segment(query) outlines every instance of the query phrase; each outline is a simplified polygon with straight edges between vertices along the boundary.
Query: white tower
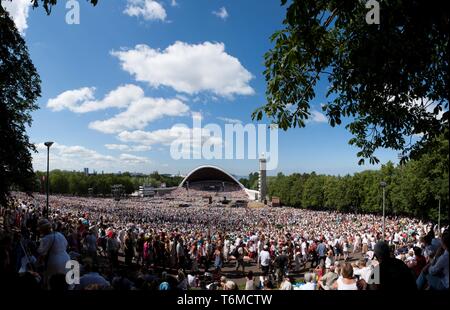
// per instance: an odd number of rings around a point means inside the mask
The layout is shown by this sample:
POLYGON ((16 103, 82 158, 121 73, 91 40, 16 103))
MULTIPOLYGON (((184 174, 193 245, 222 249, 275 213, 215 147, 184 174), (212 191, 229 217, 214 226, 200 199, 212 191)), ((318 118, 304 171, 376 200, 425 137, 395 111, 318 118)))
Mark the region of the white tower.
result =
POLYGON ((266 170, 266 159, 262 156, 259 161, 260 166, 259 169, 259 180, 258 184, 259 194, 259 201, 263 203, 266 198, 267 192, 266 170))

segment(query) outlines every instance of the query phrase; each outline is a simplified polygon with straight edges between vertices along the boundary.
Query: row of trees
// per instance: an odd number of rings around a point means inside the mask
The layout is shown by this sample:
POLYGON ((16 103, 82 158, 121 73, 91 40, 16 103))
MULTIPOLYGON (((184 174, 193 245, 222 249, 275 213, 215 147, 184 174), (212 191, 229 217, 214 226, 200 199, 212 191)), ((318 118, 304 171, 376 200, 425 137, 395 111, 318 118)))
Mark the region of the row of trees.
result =
POLYGON ((437 144, 429 146, 431 151, 422 155, 419 159, 410 161, 403 165, 395 166, 390 161, 378 170, 369 170, 351 175, 339 176, 321 175, 314 173, 285 175, 281 173, 274 177, 268 177, 268 192, 270 198, 274 196, 279 197, 284 205, 302 208, 307 208, 319 210, 335 210, 353 212, 380 212, 382 204, 382 189, 380 185, 381 180, 386 182, 386 213, 391 214, 401 214, 436 220, 438 216, 438 201, 441 200, 441 218, 448 218, 447 209, 449 199, 448 158, 448 139, 442 137, 437 144))
MULTIPOLYGON (((89 189, 92 189, 92 194, 96 195, 105 196, 111 195, 111 185, 120 184, 124 186, 124 190, 126 194, 130 194, 139 189, 139 186, 144 184, 159 187, 164 183, 167 187, 176 186, 181 182, 182 178, 177 176, 162 175, 155 171, 149 175, 139 176, 133 176, 129 173, 115 174, 105 174, 87 175, 81 172, 74 172, 58 170, 52 170, 49 179, 50 184, 49 188, 51 193, 58 194, 83 195, 89 195, 89 189)), ((36 192, 45 192, 46 180, 45 182, 46 172, 36 172, 35 189, 36 192)))
POLYGON ((242 178, 238 180, 247 188, 250 189, 258 189, 259 174, 258 172, 254 172, 249 174, 248 178, 242 178))

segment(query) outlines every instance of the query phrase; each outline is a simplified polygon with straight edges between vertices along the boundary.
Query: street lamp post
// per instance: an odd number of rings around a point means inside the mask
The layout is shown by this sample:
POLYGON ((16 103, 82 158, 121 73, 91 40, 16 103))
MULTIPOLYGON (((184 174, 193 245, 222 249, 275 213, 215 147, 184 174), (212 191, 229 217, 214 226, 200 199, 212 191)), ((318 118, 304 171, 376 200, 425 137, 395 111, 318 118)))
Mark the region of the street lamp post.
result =
POLYGON ((440 196, 436 196, 436 198, 438 201, 438 230, 440 235, 441 229, 439 228, 441 228, 440 224, 441 210, 441 198, 440 196))
POLYGON ((45 215, 48 219, 49 213, 49 152, 51 145, 52 147, 53 142, 45 142, 44 144, 47 148, 47 167, 46 186, 46 204, 45 215))
POLYGON ((382 187, 383 191, 383 201, 382 212, 383 216, 382 223, 382 233, 383 243, 385 240, 385 192, 386 182, 382 181, 381 183, 380 181, 380 186, 382 187))

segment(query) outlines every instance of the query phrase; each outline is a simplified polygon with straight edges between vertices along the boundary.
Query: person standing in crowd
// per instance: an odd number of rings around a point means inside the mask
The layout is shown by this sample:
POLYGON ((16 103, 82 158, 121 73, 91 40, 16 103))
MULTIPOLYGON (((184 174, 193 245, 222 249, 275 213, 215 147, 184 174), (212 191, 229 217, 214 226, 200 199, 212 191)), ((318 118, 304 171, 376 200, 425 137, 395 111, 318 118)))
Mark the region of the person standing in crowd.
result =
POLYGON ((112 231, 111 230, 110 234, 107 239, 106 249, 110 260, 111 266, 114 268, 118 266, 118 254, 120 245, 119 242, 116 237, 116 233, 112 231))
POLYGON ((357 282, 355 278, 354 277, 352 264, 345 262, 341 270, 341 275, 336 281, 334 285, 334 289, 341 290, 358 290, 357 286, 357 282))
POLYGON ((315 276, 313 273, 307 272, 304 276, 305 284, 301 285, 299 289, 302 290, 314 290, 316 289, 316 285, 314 282, 315 276))
POLYGON ((222 249, 218 247, 214 252, 214 261, 215 273, 218 275, 220 275, 222 267, 223 267, 223 255, 221 250, 222 249))
POLYGON ((353 272, 355 276, 359 276, 359 279, 361 279, 365 281, 367 283, 369 283, 372 276, 373 272, 372 268, 369 266, 367 266, 366 260, 363 258, 359 260, 358 264, 358 268, 355 268, 354 267, 353 272))
POLYGON ((287 272, 287 268, 289 264, 289 257, 287 256, 287 252, 286 250, 282 250, 281 254, 277 256, 274 260, 274 264, 276 269, 276 273, 275 273, 277 280, 278 284, 279 283, 283 280, 284 274, 285 276, 287 272))
POLYGON ((339 275, 334 271, 336 270, 335 265, 332 265, 326 273, 321 278, 318 282, 318 285, 319 289, 328 290, 332 290, 334 287, 335 282, 336 282, 339 277, 339 275))
POLYGON ((135 246, 134 237, 132 232, 130 228, 126 233, 124 237, 124 249, 125 259, 125 263, 127 266, 131 266, 135 253, 135 246))
POLYGON ((244 246, 241 242, 240 244, 235 250, 235 255, 236 263, 235 270, 239 272, 239 268, 242 267, 242 273, 245 274, 245 257, 246 251, 244 246))
POLYGON ((450 243, 449 232, 445 231, 442 236, 441 247, 436 251, 436 255, 433 260, 428 263, 423 269, 417 280, 417 285, 419 289, 423 289, 426 283, 428 283, 428 287, 432 290, 449 290, 449 255, 448 251, 450 243))
POLYGON ((144 252, 145 234, 142 232, 141 232, 138 237, 136 241, 136 251, 137 255, 136 260, 136 264, 139 265, 143 264, 144 260, 144 252))
POLYGON ((247 274, 246 279, 245 290, 255 290, 256 288, 254 278, 253 271, 249 271, 247 274))
POLYGON ((415 246, 413 247, 414 255, 414 259, 408 262, 407 265, 413 272, 416 278, 418 278, 421 272, 426 265, 426 259, 422 254, 422 249, 419 247, 415 246))
POLYGON ((402 261, 396 258, 391 257, 391 254, 389 246, 386 242, 380 241, 375 245, 374 250, 375 256, 379 263, 378 267, 380 284, 375 284, 378 289, 385 290, 395 290, 399 288, 399 287, 405 290, 417 290, 416 286, 412 272, 409 269, 402 261))
POLYGON ((267 277, 270 267, 270 265, 271 259, 270 254, 268 251, 268 246, 266 245, 264 245, 263 250, 260 252, 259 257, 259 263, 264 277, 267 277))
POLYGON ((316 251, 317 251, 318 260, 318 264, 321 265, 321 264, 325 264, 327 248, 323 240, 321 240, 317 247, 316 251))
POLYGON ((283 280, 280 286, 280 290, 293 290, 293 287, 290 279, 288 275, 285 275, 283 278, 283 280))
POLYGON ((61 233, 52 231, 51 223, 46 219, 41 219, 38 224, 38 229, 41 235, 41 237, 37 251, 40 256, 39 257, 40 262, 43 263, 44 277, 44 283, 48 283, 49 279, 54 275, 61 274, 66 274, 66 263, 71 259, 66 251, 68 243, 65 237, 61 233))
POLYGON ((176 245, 176 251, 177 263, 177 267, 180 269, 184 269, 185 267, 185 251, 183 241, 181 238, 176 238, 178 239, 176 245))
POLYGON ((93 229, 89 229, 88 232, 85 237, 84 241, 88 257, 90 257, 93 261, 95 265, 97 262, 97 238, 93 232, 93 229))
POLYGON ((325 267, 328 271, 330 268, 334 263, 334 257, 333 252, 332 250, 328 250, 326 259, 325 260, 325 267))

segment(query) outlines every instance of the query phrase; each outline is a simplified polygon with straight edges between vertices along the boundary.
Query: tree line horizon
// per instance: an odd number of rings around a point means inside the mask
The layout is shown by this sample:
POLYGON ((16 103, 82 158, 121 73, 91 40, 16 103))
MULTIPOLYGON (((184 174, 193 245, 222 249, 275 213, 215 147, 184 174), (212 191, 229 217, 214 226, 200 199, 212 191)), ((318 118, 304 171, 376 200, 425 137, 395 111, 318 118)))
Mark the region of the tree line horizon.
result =
MULTIPOLYGON (((269 201, 273 197, 279 197, 282 205, 290 207, 314 210, 324 210, 346 212, 371 213, 381 213, 382 199, 382 189, 380 185, 381 180, 386 182, 386 214, 391 215, 402 215, 437 221, 438 215, 438 200, 441 199, 441 221, 448 221, 448 215, 449 188, 448 177, 448 140, 443 137, 435 146, 431 147, 431 151, 424 154, 418 159, 396 166, 390 161, 383 165, 380 169, 363 171, 344 175, 332 175, 312 173, 294 173, 286 175, 282 173, 267 177, 269 201)), ((182 182, 183 176, 169 176, 156 171, 147 175, 135 176, 128 172, 124 172, 120 174, 108 173, 87 175, 83 172, 71 171, 65 171, 56 169, 51 171, 49 180, 50 184, 49 191, 53 194, 66 194, 78 196, 88 196, 90 192, 96 196, 111 197, 111 186, 117 184, 123 184, 125 194, 129 195, 138 190, 140 185, 147 184, 158 188, 163 183, 168 187, 178 186, 182 182)), ((251 172, 248 177, 238 179, 246 188, 258 190, 258 172, 251 172)), ((45 172, 36 171, 34 192, 45 192, 45 172)))

